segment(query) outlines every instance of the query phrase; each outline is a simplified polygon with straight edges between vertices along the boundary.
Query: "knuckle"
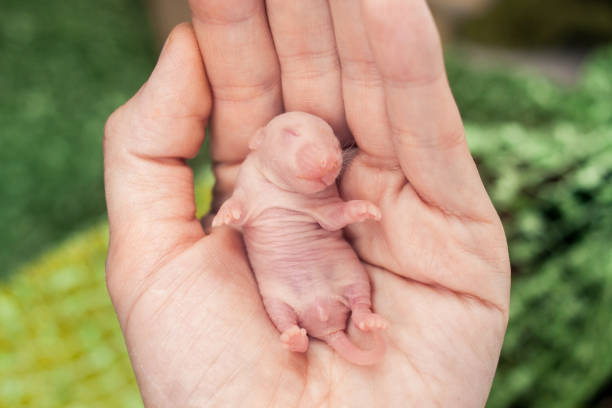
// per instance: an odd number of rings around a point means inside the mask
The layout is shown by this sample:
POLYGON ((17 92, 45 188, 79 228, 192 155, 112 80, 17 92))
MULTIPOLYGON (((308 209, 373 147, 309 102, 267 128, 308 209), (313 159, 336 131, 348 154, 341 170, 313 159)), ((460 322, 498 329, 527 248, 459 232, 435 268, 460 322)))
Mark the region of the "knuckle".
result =
POLYGON ((241 23, 251 18, 262 9, 263 2, 255 0, 189 0, 190 6, 196 18, 210 24, 230 24, 241 23))
POLYGON ((379 88, 383 86, 383 81, 379 70, 374 60, 351 60, 346 58, 342 60, 342 79, 354 83, 366 88, 379 88))
POLYGON ((393 139, 403 146, 409 148, 428 149, 446 151, 466 146, 466 141, 465 132, 462 126, 432 134, 427 134, 396 124, 391 123, 391 132, 393 139))

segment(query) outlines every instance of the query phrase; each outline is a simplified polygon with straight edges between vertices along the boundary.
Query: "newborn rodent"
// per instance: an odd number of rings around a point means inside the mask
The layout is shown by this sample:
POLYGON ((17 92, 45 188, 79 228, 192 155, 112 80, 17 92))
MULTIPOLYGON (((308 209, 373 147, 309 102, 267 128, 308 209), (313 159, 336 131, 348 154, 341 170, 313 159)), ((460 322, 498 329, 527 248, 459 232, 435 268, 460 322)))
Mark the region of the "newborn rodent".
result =
POLYGON ((266 311, 279 332, 282 345, 294 352, 306 352, 309 342, 308 335, 326 342, 340 355, 350 362, 360 365, 370 365, 379 362, 385 353, 385 341, 378 332, 388 327, 388 322, 372 311, 370 282, 366 271, 352 248, 343 237, 341 229, 349 224, 369 220, 379 221, 382 213, 373 203, 361 200, 342 201, 335 182, 342 168, 342 150, 333 130, 324 120, 304 112, 287 112, 276 117, 254 134, 249 143, 250 153, 240 167, 233 195, 222 205, 213 221, 213 228, 226 224, 241 229, 249 258, 266 311), (367 351, 358 347, 345 334, 349 312, 353 323, 357 328, 374 334, 375 346, 367 351))

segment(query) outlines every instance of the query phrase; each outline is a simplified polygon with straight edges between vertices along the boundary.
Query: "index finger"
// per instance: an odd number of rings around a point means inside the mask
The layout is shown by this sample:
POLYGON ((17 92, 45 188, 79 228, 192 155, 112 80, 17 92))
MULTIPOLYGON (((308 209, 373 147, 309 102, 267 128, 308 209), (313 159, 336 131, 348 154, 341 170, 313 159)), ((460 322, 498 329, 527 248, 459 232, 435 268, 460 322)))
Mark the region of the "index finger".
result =
POLYGON ((491 205, 467 145, 462 121, 447 80, 439 36, 432 17, 425 0, 361 0, 362 12, 367 34, 375 61, 384 83, 386 109, 391 131, 392 142, 396 149, 401 167, 411 185, 423 200, 447 213, 477 219, 491 214, 491 205))
POLYGON ((230 193, 232 189, 237 167, 248 153, 248 140, 255 130, 264 125, 275 116, 282 112, 282 102, 279 66, 268 24, 263 0, 190 0, 190 5, 193 12, 193 23, 213 95, 213 107, 211 119, 211 155, 215 164, 217 199, 230 193))

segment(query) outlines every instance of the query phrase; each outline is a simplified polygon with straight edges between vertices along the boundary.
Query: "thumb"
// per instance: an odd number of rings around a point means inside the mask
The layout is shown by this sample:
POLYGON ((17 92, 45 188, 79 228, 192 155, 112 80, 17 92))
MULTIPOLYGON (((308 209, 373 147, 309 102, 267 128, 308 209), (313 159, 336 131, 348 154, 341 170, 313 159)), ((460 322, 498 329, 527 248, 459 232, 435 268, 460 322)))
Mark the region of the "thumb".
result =
POLYGON ((211 111, 211 96, 194 32, 189 24, 182 24, 175 28, 169 37, 151 76, 135 96, 111 115, 106 124, 104 142, 105 187, 110 233, 110 244, 107 270, 109 285, 112 294, 112 281, 140 280, 139 276, 203 237, 204 233, 196 217, 192 171, 184 160, 197 156, 204 138, 206 122, 211 111), (120 275, 116 280, 113 275, 120 275))

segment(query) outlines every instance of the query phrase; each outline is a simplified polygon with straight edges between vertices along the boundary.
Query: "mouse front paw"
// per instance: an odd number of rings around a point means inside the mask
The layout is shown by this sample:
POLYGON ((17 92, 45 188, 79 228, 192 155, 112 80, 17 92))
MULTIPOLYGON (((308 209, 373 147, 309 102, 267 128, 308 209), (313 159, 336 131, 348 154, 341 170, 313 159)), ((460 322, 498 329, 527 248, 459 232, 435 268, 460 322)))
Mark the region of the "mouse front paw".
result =
POLYGON ((370 219, 377 221, 381 219, 382 215, 380 209, 374 204, 368 201, 364 200, 353 200, 347 202, 345 210, 348 216, 352 223, 364 221, 370 219))
POLYGON ((306 352, 308 348, 308 344, 309 342, 306 330, 295 325, 284 331, 280 336, 281 341, 284 347, 289 350, 293 352, 306 352))
POLYGON ((213 227, 217 227, 223 225, 238 225, 243 215, 243 211, 239 203, 235 202, 230 199, 223 204, 214 218, 212 224, 213 227))

